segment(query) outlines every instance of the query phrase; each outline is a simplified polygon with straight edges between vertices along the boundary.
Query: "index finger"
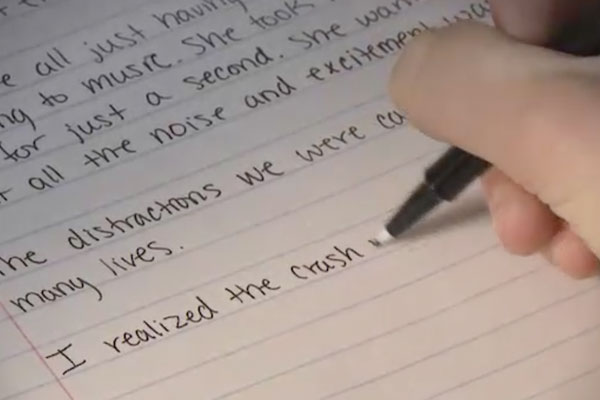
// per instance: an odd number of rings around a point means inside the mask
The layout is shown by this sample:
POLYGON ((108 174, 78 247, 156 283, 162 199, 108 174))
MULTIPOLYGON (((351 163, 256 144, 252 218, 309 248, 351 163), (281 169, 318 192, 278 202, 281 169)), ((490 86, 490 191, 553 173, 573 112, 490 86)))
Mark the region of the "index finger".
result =
MULTIPOLYGON (((391 96, 415 126, 428 135, 457 146, 486 159, 535 193, 537 188, 526 184, 534 182, 543 185, 549 171, 557 169, 558 161, 568 159, 567 153, 579 160, 591 150, 589 144, 598 142, 597 135, 591 136, 591 127, 599 124, 596 108, 600 103, 600 92, 596 90, 597 64, 538 47, 524 44, 511 39, 491 27, 475 23, 461 23, 440 31, 423 33, 407 46, 394 69, 391 85, 391 96), (540 152, 543 143, 545 152, 540 152), (580 140, 577 136, 587 136, 580 140)), ((553 178, 570 181, 561 168, 553 178)))

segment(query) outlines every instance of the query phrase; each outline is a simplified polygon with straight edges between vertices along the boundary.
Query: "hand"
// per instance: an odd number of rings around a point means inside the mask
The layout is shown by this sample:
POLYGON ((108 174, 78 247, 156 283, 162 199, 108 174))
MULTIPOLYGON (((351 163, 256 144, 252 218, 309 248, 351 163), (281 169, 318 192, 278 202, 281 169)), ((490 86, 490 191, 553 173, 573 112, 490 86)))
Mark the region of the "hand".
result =
POLYGON ((599 272, 600 240, 600 58, 578 58, 538 47, 564 19, 577 15, 578 8, 593 0, 491 0, 497 29, 471 22, 422 34, 407 46, 394 69, 391 85, 392 97, 416 127, 435 138, 460 147, 489 161, 495 166, 482 180, 495 228, 504 246, 514 254, 527 255, 540 252, 575 278, 591 277, 599 272))

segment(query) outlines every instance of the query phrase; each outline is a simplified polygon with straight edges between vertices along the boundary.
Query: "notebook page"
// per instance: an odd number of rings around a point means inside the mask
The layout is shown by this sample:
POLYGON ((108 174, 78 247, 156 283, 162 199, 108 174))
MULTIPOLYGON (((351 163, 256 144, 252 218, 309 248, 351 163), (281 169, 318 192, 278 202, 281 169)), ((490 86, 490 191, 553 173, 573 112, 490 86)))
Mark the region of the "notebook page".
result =
POLYGON ((600 294, 597 281, 573 282, 537 258, 510 258, 498 245, 476 186, 458 203, 441 209, 398 245, 376 250, 368 241, 396 205, 417 182, 423 170, 445 147, 417 132, 387 98, 387 79, 395 58, 407 42, 424 30, 469 18, 490 22, 489 7, 485 1, 447 0, 335 0, 103 1, 47 0, 34 10, 17 11, 0 19, 0 363, 0 399, 405 399, 592 399, 599 393, 600 294))

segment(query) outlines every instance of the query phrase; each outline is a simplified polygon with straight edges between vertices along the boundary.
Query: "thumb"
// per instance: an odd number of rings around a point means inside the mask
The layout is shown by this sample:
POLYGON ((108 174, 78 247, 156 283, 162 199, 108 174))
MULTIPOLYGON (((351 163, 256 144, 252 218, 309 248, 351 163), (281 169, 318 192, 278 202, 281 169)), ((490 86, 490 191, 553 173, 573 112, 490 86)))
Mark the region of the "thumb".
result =
POLYGON ((391 86, 392 98, 416 127, 435 138, 455 145, 486 159, 550 207, 555 214, 569 222, 573 230, 584 239, 595 254, 600 255, 600 165, 600 78, 597 72, 600 62, 594 58, 578 58, 517 42, 493 28, 476 23, 468 22, 421 35, 407 46, 394 69, 391 86))

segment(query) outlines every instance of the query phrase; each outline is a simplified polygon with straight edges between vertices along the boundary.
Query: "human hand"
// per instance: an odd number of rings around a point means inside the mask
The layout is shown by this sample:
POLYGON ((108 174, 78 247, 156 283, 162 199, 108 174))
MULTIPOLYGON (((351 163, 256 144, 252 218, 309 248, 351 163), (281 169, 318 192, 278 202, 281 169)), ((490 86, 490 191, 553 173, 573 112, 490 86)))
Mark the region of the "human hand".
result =
POLYGON ((416 127, 435 138, 460 147, 489 161, 495 166, 481 179, 497 233, 505 247, 513 253, 523 255, 540 252, 574 278, 584 278, 599 274, 600 238, 600 58, 578 58, 535 46, 546 40, 561 22, 573 18, 581 8, 594 0, 491 0, 497 29, 471 22, 464 23, 422 34, 408 45, 395 66, 391 83, 391 93, 394 100, 416 127))

